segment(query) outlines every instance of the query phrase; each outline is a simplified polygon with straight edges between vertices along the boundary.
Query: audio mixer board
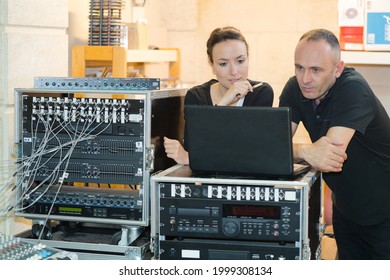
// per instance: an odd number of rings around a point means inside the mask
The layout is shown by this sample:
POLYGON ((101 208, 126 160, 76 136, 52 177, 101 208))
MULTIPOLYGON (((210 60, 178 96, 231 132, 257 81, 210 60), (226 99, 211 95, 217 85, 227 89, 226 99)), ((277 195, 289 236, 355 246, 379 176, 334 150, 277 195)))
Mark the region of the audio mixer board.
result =
POLYGON ((77 260, 78 258, 77 253, 69 252, 48 247, 44 243, 30 241, 17 237, 0 233, 0 260, 77 260))

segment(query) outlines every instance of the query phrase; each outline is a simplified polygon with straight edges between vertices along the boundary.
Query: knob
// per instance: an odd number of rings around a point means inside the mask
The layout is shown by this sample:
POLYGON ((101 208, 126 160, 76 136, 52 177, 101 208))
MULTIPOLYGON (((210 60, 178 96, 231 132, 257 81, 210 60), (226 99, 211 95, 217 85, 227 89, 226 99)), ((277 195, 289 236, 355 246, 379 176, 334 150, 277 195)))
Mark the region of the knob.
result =
POLYGON ((239 233, 240 227, 239 223, 237 221, 233 220, 228 220, 224 222, 223 221, 222 229, 223 233, 227 236, 231 236, 229 237, 235 236, 239 233))

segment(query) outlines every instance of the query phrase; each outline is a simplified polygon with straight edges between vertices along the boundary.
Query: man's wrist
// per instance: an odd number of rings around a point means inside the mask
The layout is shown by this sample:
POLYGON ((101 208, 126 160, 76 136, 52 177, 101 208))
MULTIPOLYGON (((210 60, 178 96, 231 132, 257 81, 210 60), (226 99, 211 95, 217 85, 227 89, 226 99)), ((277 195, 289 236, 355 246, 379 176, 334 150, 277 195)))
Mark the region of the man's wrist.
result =
POLYGON ((293 145, 293 151, 294 159, 297 160, 305 160, 304 149, 304 144, 298 143, 294 144, 293 145))

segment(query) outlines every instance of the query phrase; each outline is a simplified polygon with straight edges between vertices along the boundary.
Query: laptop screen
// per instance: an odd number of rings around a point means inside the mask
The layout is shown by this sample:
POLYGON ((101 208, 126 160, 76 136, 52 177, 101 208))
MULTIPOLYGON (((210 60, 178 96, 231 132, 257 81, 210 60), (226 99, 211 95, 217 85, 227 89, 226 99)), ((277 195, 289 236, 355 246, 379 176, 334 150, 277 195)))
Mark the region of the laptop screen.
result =
POLYGON ((290 109, 286 107, 277 108, 273 107, 248 107, 187 105, 185 111, 189 159, 190 168, 194 171, 218 174, 272 176, 284 177, 293 175, 292 134, 291 129, 290 109))

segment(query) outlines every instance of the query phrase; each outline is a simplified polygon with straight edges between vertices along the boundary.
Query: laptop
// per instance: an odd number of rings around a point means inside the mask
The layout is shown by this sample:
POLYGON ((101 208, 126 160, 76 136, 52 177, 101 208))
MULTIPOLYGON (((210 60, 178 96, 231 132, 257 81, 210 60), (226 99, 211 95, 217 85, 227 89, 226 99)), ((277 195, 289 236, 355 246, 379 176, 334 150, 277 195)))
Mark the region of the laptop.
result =
POLYGON ((293 158, 290 108, 284 107, 250 107, 186 105, 185 112, 187 136, 186 138, 189 155, 189 165, 193 172, 219 175, 235 175, 255 177, 292 178, 310 170, 310 166, 306 164, 294 164, 293 158))

